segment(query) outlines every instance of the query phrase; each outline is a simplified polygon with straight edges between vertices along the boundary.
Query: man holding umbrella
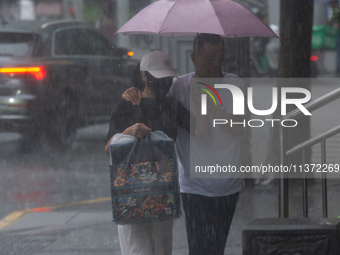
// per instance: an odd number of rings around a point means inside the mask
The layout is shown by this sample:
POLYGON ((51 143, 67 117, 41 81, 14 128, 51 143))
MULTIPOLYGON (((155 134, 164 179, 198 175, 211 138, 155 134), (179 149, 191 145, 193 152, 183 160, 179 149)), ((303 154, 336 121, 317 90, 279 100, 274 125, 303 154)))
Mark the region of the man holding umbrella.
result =
MULTIPOLYGON (((189 249, 189 254, 224 254, 227 237, 235 210, 238 198, 238 193, 244 186, 244 181, 241 179, 220 179, 206 178, 200 179, 190 178, 190 136, 186 131, 179 129, 176 145, 179 159, 179 179, 185 215, 189 249)), ((190 107, 190 99, 189 86, 191 78, 238 78, 238 76, 233 74, 222 72, 224 60, 224 43, 222 39, 219 35, 205 34, 201 34, 196 37, 193 45, 194 51, 191 55, 192 60, 196 68, 196 72, 187 74, 174 79, 169 95, 174 97, 184 105, 188 110, 190 107)), ((239 164, 240 158, 240 136, 239 138, 240 129, 235 126, 229 130, 228 141, 224 141, 222 147, 228 147, 227 151, 221 152, 228 155, 229 151, 233 156, 233 164, 239 164)), ((123 94, 123 98, 133 103, 138 105, 140 101, 140 91, 135 88, 130 88, 123 94)), ((227 113, 229 119, 233 118, 233 121, 238 121, 235 117, 227 113)), ((226 166, 232 162, 225 162, 226 166)))
MULTIPOLYGON (((198 36, 194 43, 194 51, 191 56, 193 62, 196 67, 196 72, 184 75, 174 79, 173 84, 169 92, 169 96, 173 96, 188 109, 190 105, 189 85, 192 78, 235 78, 239 80, 237 75, 221 72, 224 61, 224 43, 220 36, 233 37, 255 36, 266 37, 278 37, 275 33, 249 10, 243 6, 231 0, 158 0, 143 9, 120 28, 117 32, 125 35, 136 34, 150 34, 170 37, 185 36, 198 36)), ((237 202, 239 192, 244 186, 243 180, 237 179, 198 179, 190 178, 190 145, 189 134, 179 129, 176 144, 179 159, 180 185, 183 201, 183 205, 186 216, 186 224, 190 254, 215 254, 224 254, 227 237, 237 202)), ((226 164, 232 160, 234 165, 239 165, 240 159, 239 149, 240 145, 240 129, 228 128, 227 132, 222 132, 228 139, 219 139, 219 151, 226 164)), ((123 94, 123 98, 137 105, 140 101, 141 92, 132 87, 123 94)), ((224 109, 224 119, 237 121, 228 109, 224 109)), ((239 88, 243 89, 241 84, 239 88)))

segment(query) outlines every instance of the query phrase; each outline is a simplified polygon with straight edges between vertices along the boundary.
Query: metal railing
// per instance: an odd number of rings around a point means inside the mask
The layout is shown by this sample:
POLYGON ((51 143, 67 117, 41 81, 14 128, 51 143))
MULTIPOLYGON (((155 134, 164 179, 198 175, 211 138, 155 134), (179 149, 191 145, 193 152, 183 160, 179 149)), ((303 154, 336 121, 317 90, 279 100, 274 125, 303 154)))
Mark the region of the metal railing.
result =
MULTIPOLYGON (((285 152, 285 147, 284 130, 281 125, 279 130, 280 142, 280 163, 283 167, 286 164, 287 156, 299 151, 303 151, 302 165, 306 164, 305 163, 305 149, 309 148, 317 143, 321 143, 321 164, 326 164, 326 139, 327 139, 339 133, 340 133, 340 125, 331 129, 304 142, 297 145, 291 149, 285 152)), ((280 173, 279 194, 279 218, 287 218, 289 214, 288 209, 288 205, 289 201, 288 196, 288 179, 285 173, 280 173)), ((340 88, 339 88, 319 98, 312 101, 304 106, 309 112, 311 112, 324 106, 340 98, 340 88)), ((327 192, 327 178, 326 173, 322 173, 322 190, 323 212, 323 217, 328 217, 327 192)), ((303 172, 303 217, 308 217, 308 207, 307 198, 308 194, 307 185, 307 180, 303 172)), ((305 115, 299 109, 295 109, 283 117, 282 116, 281 121, 288 119, 293 119, 295 120, 305 115)))

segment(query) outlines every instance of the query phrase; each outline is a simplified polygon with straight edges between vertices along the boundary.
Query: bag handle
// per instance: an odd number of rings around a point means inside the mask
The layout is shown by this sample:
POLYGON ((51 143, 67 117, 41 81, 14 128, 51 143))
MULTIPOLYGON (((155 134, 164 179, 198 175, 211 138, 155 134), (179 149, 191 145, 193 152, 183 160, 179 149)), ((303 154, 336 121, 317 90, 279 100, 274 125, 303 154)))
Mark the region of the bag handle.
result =
POLYGON ((138 138, 134 144, 134 145, 129 154, 128 165, 127 163, 125 171, 131 164, 131 161, 134 154, 135 154, 140 142, 140 138, 138 138))
POLYGON ((151 132, 149 131, 148 130, 146 135, 148 140, 148 141, 150 149, 152 156, 152 161, 154 165, 155 160, 155 156, 153 146, 151 140, 151 132))
MULTIPOLYGON (((151 133, 149 130, 146 134, 146 135, 148 142, 149 147, 151 152, 152 158, 152 166, 155 166, 155 156, 153 146, 151 140, 151 133)), ((131 161, 133 157, 134 154, 135 156, 137 149, 138 149, 141 138, 138 138, 134 145, 134 147, 130 150, 133 152, 131 152, 129 160, 125 170, 127 170, 128 166, 132 165, 131 164, 131 161)), ((125 172, 128 174, 131 174, 127 172, 125 172)), ((154 172, 153 170, 152 172, 154 172)))

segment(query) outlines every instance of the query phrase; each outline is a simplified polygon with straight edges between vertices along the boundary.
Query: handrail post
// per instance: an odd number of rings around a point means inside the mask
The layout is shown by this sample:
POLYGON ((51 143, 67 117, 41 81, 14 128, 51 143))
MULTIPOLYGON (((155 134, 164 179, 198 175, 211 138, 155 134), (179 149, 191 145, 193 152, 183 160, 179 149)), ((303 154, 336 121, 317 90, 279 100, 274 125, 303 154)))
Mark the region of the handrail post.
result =
MULTIPOLYGON (((285 173, 281 172, 280 174, 279 185, 279 217, 282 218, 288 218, 289 213, 288 204, 288 180, 285 173)), ((286 162, 285 157, 286 159, 285 151, 284 134, 284 130, 282 126, 281 125, 279 129, 280 149, 280 155, 280 162, 281 166, 284 166, 286 162)))
MULTIPOLYGON (((322 194, 323 212, 323 217, 326 218, 328 217, 328 210, 327 191, 327 177, 326 173, 322 172, 322 194)), ((326 142, 324 139, 321 143, 321 161, 323 167, 325 163, 326 165, 326 142)))
MULTIPOLYGON (((306 175, 304 171, 303 172, 303 216, 304 218, 308 218, 308 189, 306 175)), ((305 148, 302 152, 302 166, 303 168, 306 162, 306 153, 305 148)))

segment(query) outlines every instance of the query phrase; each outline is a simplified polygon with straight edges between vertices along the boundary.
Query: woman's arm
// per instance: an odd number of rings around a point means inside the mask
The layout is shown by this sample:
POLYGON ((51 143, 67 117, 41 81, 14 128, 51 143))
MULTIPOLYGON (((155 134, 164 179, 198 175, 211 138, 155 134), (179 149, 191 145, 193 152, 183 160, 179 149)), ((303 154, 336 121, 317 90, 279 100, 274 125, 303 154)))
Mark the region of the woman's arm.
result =
POLYGON ((113 135, 107 143, 105 147, 105 153, 109 156, 110 155, 109 152, 109 148, 112 140, 114 136, 113 135))

